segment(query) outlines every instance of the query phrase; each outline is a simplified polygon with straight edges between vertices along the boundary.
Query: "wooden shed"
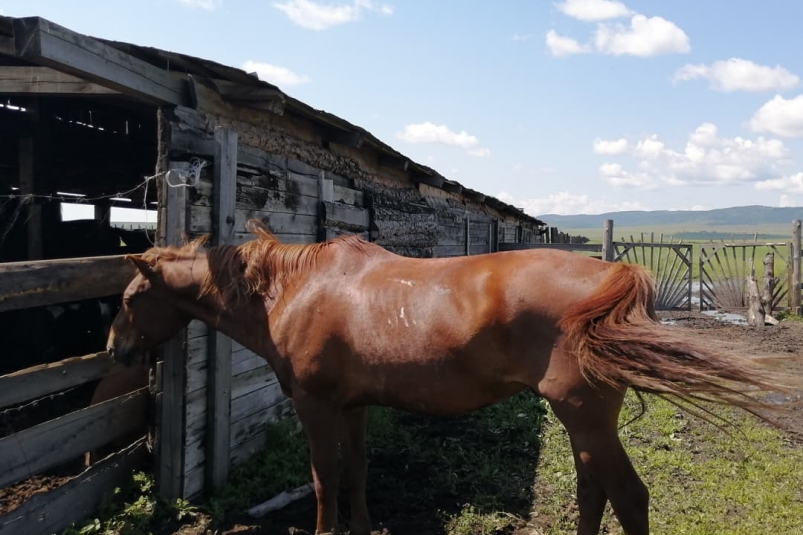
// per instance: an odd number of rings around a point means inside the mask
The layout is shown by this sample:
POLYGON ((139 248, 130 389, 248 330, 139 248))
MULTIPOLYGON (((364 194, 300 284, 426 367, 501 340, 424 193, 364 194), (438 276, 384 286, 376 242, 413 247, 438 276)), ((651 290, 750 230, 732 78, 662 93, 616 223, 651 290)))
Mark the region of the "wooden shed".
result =
MULTIPOLYGON (((155 244, 176 244, 209 233, 213 243, 240 243, 251 238, 244 227, 248 218, 259 217, 285 242, 310 243, 353 232, 396 253, 420 258, 489 253, 504 243, 532 243, 543 240, 544 223, 497 199, 465 187, 404 156, 363 129, 329 113, 316 110, 242 70, 172 52, 89 37, 37 17, 16 19, 0 16, 0 201, 17 199, 14 210, 0 209, 0 227, 16 229, 18 255, 0 255, 0 268, 13 276, 13 285, 42 289, 51 297, 33 299, 0 281, 0 311, 91 299, 117 294, 133 273, 119 255, 143 250, 142 232, 108 250, 75 255, 63 240, 56 240, 61 247, 44 245, 55 230, 44 215, 50 202, 64 201, 63 191, 95 199, 96 227, 103 226, 113 205, 131 205, 159 210, 155 244), (92 279, 76 276, 75 260, 49 265, 57 286, 32 279, 43 265, 29 261, 78 256, 92 279)), ((263 425, 292 411, 264 360, 196 321, 163 348, 151 378, 155 470, 162 496, 191 498, 226 481, 229 467, 265 446, 263 425)))

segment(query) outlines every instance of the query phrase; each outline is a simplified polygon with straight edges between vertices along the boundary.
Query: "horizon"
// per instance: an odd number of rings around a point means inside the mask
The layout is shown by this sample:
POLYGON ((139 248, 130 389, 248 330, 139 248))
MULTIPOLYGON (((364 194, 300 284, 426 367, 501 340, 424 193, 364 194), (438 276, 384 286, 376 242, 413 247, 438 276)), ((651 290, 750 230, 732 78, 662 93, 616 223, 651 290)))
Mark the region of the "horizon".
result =
POLYGON ((757 204, 770 207, 803 207, 803 60, 797 52, 803 43, 795 22, 803 16, 803 4, 789 0, 766 5, 716 0, 702 4, 688 0, 658 4, 644 0, 562 0, 536 3, 519 0, 504 4, 464 3, 458 11, 448 4, 366 0, 260 0, 245 5, 229 0, 76 0, 67 4, 41 0, 0 0, 0 14, 14 17, 39 16, 84 34, 194 55, 251 72, 307 104, 359 125, 413 160, 436 169, 442 175, 525 210, 529 215, 590 215, 626 211, 696 211, 757 204))

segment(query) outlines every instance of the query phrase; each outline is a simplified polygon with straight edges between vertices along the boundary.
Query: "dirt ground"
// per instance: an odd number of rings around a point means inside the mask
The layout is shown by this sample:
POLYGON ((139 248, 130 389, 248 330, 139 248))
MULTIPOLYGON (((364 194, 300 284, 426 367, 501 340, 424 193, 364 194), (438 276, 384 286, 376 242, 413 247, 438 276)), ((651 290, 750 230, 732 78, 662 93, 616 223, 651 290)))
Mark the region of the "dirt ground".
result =
MULTIPOLYGON (((661 321, 689 331, 690 336, 705 336, 721 341, 724 348, 736 348, 758 354, 796 354, 802 357, 789 373, 803 376, 803 322, 783 322, 779 325, 756 329, 743 324, 735 324, 697 312, 660 312, 661 321)), ((379 459, 373 454, 369 476, 369 509, 375 519, 382 519, 383 523, 375 526, 374 535, 404 535, 408 534, 431 535, 442 533, 442 528, 434 522, 432 513, 419 510, 420 504, 405 501, 404 496, 410 496, 409 489, 386 487, 389 478, 404 477, 393 465, 393 459, 379 459)), ((315 499, 310 495, 259 521, 243 517, 218 533, 222 535, 266 534, 277 535, 310 535, 314 533, 315 499)), ((803 406, 775 417, 792 441, 803 446, 803 406)), ((526 521, 530 508, 518 506, 507 510, 522 518, 511 522, 498 534, 519 535, 539 535, 540 531, 532 524, 526 521)), ((410 487, 426 483, 426 473, 408 474, 403 486, 410 487)), ((531 475, 535 467, 535 458, 518 467, 531 475)), ((533 495, 529 492, 522 492, 521 498, 527 500, 533 495)), ((434 510, 444 504, 432 503, 429 508, 434 510)), ((347 518, 348 511, 343 509, 342 514, 347 518)), ((801 396, 790 396, 799 401, 801 396)))

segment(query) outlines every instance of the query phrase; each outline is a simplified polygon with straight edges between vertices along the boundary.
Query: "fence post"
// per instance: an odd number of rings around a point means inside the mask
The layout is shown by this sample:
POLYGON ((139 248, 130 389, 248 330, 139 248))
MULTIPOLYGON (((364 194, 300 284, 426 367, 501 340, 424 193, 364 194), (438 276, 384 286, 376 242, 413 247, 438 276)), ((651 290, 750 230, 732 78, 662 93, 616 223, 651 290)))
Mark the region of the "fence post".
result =
POLYGON ((801 311, 801 220, 793 220, 792 233, 792 249, 790 257, 792 278, 790 288, 790 306, 791 312, 797 315, 803 315, 803 311, 801 311))
POLYGON ((467 211, 466 213, 466 256, 469 256, 471 253, 471 217, 467 211))
MULTIPOLYGON (((207 413, 205 471, 207 488, 214 490, 225 484, 229 474, 230 455, 231 354, 232 348, 232 339, 213 329, 209 329, 209 352, 207 384, 207 413)), ((213 222, 212 245, 230 244, 235 222, 238 142, 236 131, 217 127, 214 132, 213 222)))
POLYGON ((603 232, 602 255, 602 260, 609 262, 613 262, 614 258, 613 233, 613 226, 614 224, 612 219, 606 219, 604 222, 603 232))

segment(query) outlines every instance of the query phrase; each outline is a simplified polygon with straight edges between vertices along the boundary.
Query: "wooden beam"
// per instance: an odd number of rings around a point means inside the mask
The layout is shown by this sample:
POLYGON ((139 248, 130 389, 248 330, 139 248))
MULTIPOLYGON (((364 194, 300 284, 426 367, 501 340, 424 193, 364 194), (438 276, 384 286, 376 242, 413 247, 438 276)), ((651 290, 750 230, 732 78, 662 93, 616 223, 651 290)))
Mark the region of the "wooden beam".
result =
POLYGON ((148 388, 144 387, 133 392, 105 401, 23 430, 0 439, 0 487, 4 487, 30 477, 114 440, 143 425, 146 420, 149 397, 148 388))
POLYGON ((134 267, 120 255, 69 259, 0 263, 0 312, 12 310, 107 296, 122 293, 135 274, 134 267))
POLYGON ((103 501, 113 494, 116 488, 127 484, 133 471, 141 466, 147 455, 147 446, 144 437, 123 450, 96 463, 82 473, 63 485, 51 491, 36 493, 17 508, 0 517, 0 535, 48 535, 61 532, 72 524, 88 517, 100 506, 103 501))
POLYGON ((504 242, 499 244, 499 251, 506 251, 530 249, 555 249, 575 251, 601 252, 602 246, 601 244, 587 244, 549 243, 528 243, 504 242))
POLYGON ((2 66, 0 70, 0 94, 36 94, 41 96, 86 95, 96 96, 101 95, 119 95, 118 91, 96 84, 88 82, 82 79, 47 67, 9 66, 2 66))
MULTIPOLYGON (((163 499, 172 500, 184 497, 185 412, 186 401, 184 395, 187 373, 185 364, 187 332, 186 327, 162 346, 162 357, 161 382, 160 391, 157 395, 157 404, 159 408, 159 429, 157 473, 159 494, 163 499)), ((159 219, 163 222, 161 239, 165 245, 181 245, 186 235, 187 223, 187 187, 169 187, 159 181, 160 195, 164 200, 164 209, 159 219)), ((165 135, 169 139, 169 125, 166 132, 160 132, 160 136, 165 135)), ((172 162, 166 167, 177 168, 172 162)), ((159 165, 157 173, 163 168, 159 165)))
POLYGON ((27 203, 26 210, 27 248, 27 259, 32 260, 40 260, 43 255, 41 207, 33 196, 36 192, 35 184, 36 166, 36 146, 34 137, 20 137, 19 142, 19 179, 21 194, 25 196, 30 195, 31 197, 23 200, 27 203))
POLYGON ((324 143, 334 143, 354 148, 361 148, 364 143, 364 136, 358 132, 352 132, 330 128, 323 128, 321 136, 324 143))
POLYGON ((454 181, 444 180, 442 188, 445 191, 460 194, 463 190, 462 185, 454 181))
POLYGON ((23 59, 67 73, 157 105, 186 105, 188 101, 186 82, 182 78, 123 52, 96 39, 77 33, 39 17, 15 19, 14 28, 16 42, 22 45, 17 47, 16 54, 23 59))
POLYGON ((409 166, 409 160, 406 158, 402 158, 394 156, 386 155, 380 155, 378 160, 379 166, 394 169, 398 169, 403 171, 407 171, 409 166))
POLYGON ((31 367, 9 374, 0 376, 0 408, 39 398, 46 395, 104 377, 113 370, 122 367, 113 363, 106 352, 100 352, 82 356, 69 358, 53 363, 48 363, 31 367))
MULTIPOLYGON (((215 329, 209 331, 209 354, 207 390, 206 463, 206 487, 211 491, 217 490, 225 484, 229 475, 230 461, 232 353, 232 340, 215 329)), ((238 146, 237 133, 232 130, 217 127, 214 133, 215 145, 213 187, 212 225, 213 229, 212 244, 216 246, 231 243, 234 231, 237 184, 237 156, 238 146)))
POLYGON ((237 103, 237 104, 273 112, 279 115, 283 114, 286 100, 284 93, 279 90, 261 85, 247 85, 227 80, 214 79, 213 81, 220 95, 223 99, 237 103))
POLYGON ((444 177, 434 174, 430 175, 415 170, 410 173, 412 181, 416 183, 421 183, 429 185, 436 188, 442 188, 445 181, 444 177))
POLYGON ((13 19, 9 17, 0 16, 0 55, 16 56, 16 50, 13 25, 13 19))

